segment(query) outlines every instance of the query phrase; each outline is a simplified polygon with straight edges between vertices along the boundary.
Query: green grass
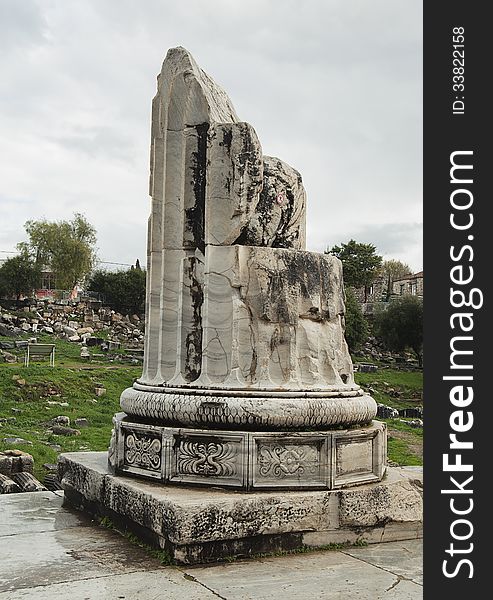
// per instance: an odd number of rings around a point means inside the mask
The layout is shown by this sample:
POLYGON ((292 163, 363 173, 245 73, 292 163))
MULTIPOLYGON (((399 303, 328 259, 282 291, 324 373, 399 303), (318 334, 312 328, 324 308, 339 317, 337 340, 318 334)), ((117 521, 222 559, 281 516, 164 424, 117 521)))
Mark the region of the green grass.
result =
POLYGON ((398 465, 421 466, 423 465, 422 458, 418 456, 409 449, 408 443, 404 440, 395 438, 389 433, 388 442, 388 456, 390 460, 398 465))
POLYGON ((408 408, 423 404, 422 403, 423 375, 421 371, 401 371, 386 369, 371 373, 355 373, 355 381, 365 389, 372 388, 371 394, 377 402, 396 408, 408 408), (390 387, 401 393, 398 398, 386 392, 390 387))
POLYGON ((60 364, 54 367, 34 365, 27 368, 20 364, 0 365, 0 418, 16 417, 14 423, 3 423, 0 432, 0 450, 17 447, 33 455, 35 462, 35 475, 42 479, 45 473, 42 463, 55 463, 58 452, 49 445, 60 445, 62 452, 89 450, 99 451, 107 449, 110 437, 113 415, 119 411, 119 398, 122 391, 133 384, 134 379, 141 375, 141 367, 80 366, 66 367, 60 364), (82 435, 74 436, 52 435, 43 423, 59 415, 69 416, 71 424, 75 428, 75 419, 81 417, 89 419, 89 427, 80 429, 82 435), (32 442, 32 445, 12 446, 1 441, 4 437, 19 437, 32 442), (95 388, 99 386, 106 388, 106 395, 99 397, 95 395, 95 388), (25 385, 19 385, 16 378, 25 380, 25 385), (56 403, 68 403, 67 407, 56 403), (20 414, 11 410, 21 410, 20 414))
MULTIPOLYGON (((88 347, 91 357, 90 361, 80 358, 81 347, 78 343, 70 342, 66 340, 55 338, 48 334, 31 334, 22 335, 15 339, 27 340, 35 336, 38 343, 55 343, 55 362, 56 366, 70 366, 74 365, 79 366, 83 364, 111 364, 111 362, 98 346, 88 347)), ((6 351, 18 357, 18 362, 23 363, 25 351, 24 348, 13 348, 6 351)), ((108 354, 111 356, 120 355, 124 359, 126 352, 124 349, 111 350, 108 354)), ((94 335, 106 340, 109 337, 107 332, 98 332, 94 335)), ((12 338, 0 336, 0 341, 12 341, 12 338)), ((42 361, 37 361, 36 364, 47 364, 46 360, 42 361)), ((3 364, 0 366, 9 366, 3 364)), ((127 351, 131 354, 131 350, 127 351)))
MULTIPOLYGON (((371 388, 371 394, 377 402, 399 409, 422 406, 423 375, 421 371, 401 371, 389 369, 381 369, 373 373, 355 373, 355 381, 365 389, 371 388), (390 388, 400 393, 399 398, 387 392, 390 388)), ((396 419, 382 419, 388 425, 388 457, 391 462, 400 465, 422 465, 423 428, 414 428, 396 419)))
POLYGON ((423 428, 414 428, 401 421, 399 421, 396 419, 384 419, 390 429, 406 432, 413 435, 418 439, 423 439, 423 428))

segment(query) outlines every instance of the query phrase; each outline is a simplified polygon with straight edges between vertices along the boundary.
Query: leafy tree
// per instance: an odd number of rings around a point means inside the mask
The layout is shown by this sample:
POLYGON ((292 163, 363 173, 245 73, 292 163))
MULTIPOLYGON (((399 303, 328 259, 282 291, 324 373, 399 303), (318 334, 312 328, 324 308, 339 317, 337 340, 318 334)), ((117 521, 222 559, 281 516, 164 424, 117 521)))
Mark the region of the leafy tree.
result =
POLYGON ((383 262, 381 269, 381 276, 385 278, 387 283, 386 290, 386 300, 389 301, 392 293, 393 282, 396 280, 409 274, 412 272, 411 268, 407 264, 397 260, 387 260, 383 262))
POLYGON ((365 302, 367 301, 368 289, 378 275, 382 262, 382 257, 376 253, 376 247, 372 244, 357 243, 356 241, 351 239, 348 243, 334 246, 330 249, 326 250, 326 253, 334 255, 342 261, 343 265, 343 273, 345 285, 357 288, 364 287, 365 291, 365 302))
POLYGON ((398 352, 409 348, 413 350, 419 362, 422 367, 423 325, 423 307, 422 300, 415 296, 407 295, 398 300, 390 302, 387 309, 379 312, 375 316, 374 329, 376 336, 380 338, 384 344, 389 350, 398 352))
POLYGON ((366 340, 369 333, 368 323, 362 312, 360 305, 352 288, 346 288, 346 295, 345 335, 350 351, 353 352, 359 349, 366 340))
POLYGON ((30 241, 18 244, 21 250, 30 254, 38 264, 51 269, 54 274, 57 287, 65 289, 73 289, 77 283, 81 283, 92 269, 96 258, 95 250, 96 236, 96 231, 83 215, 76 213, 71 221, 50 222, 46 220, 36 221, 27 221, 24 226, 30 241))
POLYGON ((103 270, 98 270, 92 273, 89 279, 87 287, 88 290, 99 293, 104 296, 105 301, 110 307, 119 312, 124 313, 143 313, 144 307, 146 288, 146 272, 140 268, 131 268, 124 271, 110 272, 103 270))
POLYGON ((27 253, 23 252, 20 255, 7 259, 0 268, 0 295, 5 296, 10 296, 15 295, 18 301, 22 295, 26 296, 30 296, 36 288, 40 287, 41 283, 41 271, 40 267, 27 253))

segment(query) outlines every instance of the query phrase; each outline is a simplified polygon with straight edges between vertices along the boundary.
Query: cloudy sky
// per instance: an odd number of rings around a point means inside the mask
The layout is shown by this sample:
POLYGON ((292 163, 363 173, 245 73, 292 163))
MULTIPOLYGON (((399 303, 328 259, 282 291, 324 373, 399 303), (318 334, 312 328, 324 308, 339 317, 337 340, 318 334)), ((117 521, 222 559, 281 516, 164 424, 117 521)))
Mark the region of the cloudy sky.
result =
POLYGON ((407 0, 172 0, 0 0, 0 258, 7 257, 24 237, 24 222, 29 219, 67 220, 80 211, 97 229, 99 259, 119 263, 145 262, 146 224, 150 206, 148 194, 148 161, 151 103, 163 57, 169 47, 185 45, 202 68, 226 89, 241 119, 254 125, 266 154, 280 157, 301 172, 308 195, 307 247, 317 251, 352 238, 375 244, 380 254, 407 262, 416 271, 422 268, 422 28, 421 1, 407 0))

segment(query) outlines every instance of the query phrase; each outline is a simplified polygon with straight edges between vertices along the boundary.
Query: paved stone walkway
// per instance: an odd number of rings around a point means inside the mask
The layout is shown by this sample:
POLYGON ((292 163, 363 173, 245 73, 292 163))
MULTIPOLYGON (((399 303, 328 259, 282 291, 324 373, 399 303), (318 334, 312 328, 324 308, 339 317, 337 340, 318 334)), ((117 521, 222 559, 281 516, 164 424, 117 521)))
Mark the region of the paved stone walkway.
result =
POLYGON ((166 567, 118 534, 98 526, 85 515, 62 506, 63 492, 39 492, 0 496, 0 600, 218 600, 316 599, 341 600, 416 600, 422 598, 422 549, 420 541, 394 542, 338 551, 329 551, 241 561, 218 565, 190 567, 166 567))

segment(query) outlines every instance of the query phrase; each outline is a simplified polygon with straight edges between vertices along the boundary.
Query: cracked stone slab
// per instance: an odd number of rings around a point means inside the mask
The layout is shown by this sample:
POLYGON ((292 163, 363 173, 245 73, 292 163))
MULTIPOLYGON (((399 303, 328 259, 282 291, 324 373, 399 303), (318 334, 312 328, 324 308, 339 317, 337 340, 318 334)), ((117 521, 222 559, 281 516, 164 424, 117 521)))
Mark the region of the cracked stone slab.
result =
POLYGON ((150 557, 141 549, 124 542, 121 537, 114 532, 92 527, 72 527, 66 529, 33 533, 25 533, 8 537, 8 543, 2 543, 0 571, 0 591, 8 591, 87 578, 92 578, 146 570, 158 567, 159 563, 150 557))
POLYGON ((378 598, 384 600, 421 600, 423 596, 423 591, 422 587, 408 580, 398 580, 395 586, 390 589, 383 592, 378 598))
POLYGON ((2 497, 0 503, 0 537, 16 535, 23 533, 34 534, 39 532, 60 530, 72 527, 86 526, 92 524, 89 516, 62 507, 63 495, 46 492, 23 493, 2 497), (19 505, 22 501, 22 519, 19 518, 19 505))
POLYGON ((422 470, 407 468, 399 468, 393 471, 396 480, 394 486, 387 486, 384 482, 369 489, 367 487, 348 491, 341 498, 340 517, 343 524, 347 526, 366 526, 373 527, 393 521, 398 522, 415 521, 420 520, 423 508, 422 503, 423 485, 422 470))
POLYGON ((0 593, 0 600, 68 600, 113 600, 117 599, 128 600, 158 600, 162 599, 171 600, 217 600, 218 595, 210 591, 198 582, 185 577, 183 573, 175 569, 163 569, 104 576, 59 583, 43 585, 7 592, 0 593))
POLYGON ((236 563, 206 568, 197 567, 186 571, 224 598, 239 600, 279 600, 297 600, 301 598, 312 598, 332 600, 346 600, 353 597, 359 600, 417 600, 422 598, 422 587, 415 583, 401 580, 392 573, 348 555, 327 551, 319 553, 267 558, 248 562, 241 561, 236 563))
MULTIPOLYGON (((9 538, 3 538, 0 565, 0 578, 3 582, 0 600, 117 600, 157 600, 163 598, 170 600, 212 600, 218 598, 225 600, 257 600, 278 598, 281 593, 284 599, 313 598, 336 600, 355 598, 362 600, 417 600, 422 598, 421 573, 419 558, 422 548, 421 541, 393 542, 365 547, 264 558, 202 567, 163 567, 116 533, 97 526, 25 534, 31 522, 37 524, 29 510, 32 494, 18 494, 0 500, 0 508, 8 504, 9 510, 17 515, 19 531, 12 530, 9 538), (25 557, 21 563, 19 556, 25 557)), ((49 504, 44 517, 48 526, 57 519, 57 513, 47 493, 40 493, 35 495, 38 505, 49 504)), ((58 513, 68 510, 58 505, 58 513)))
POLYGON ((376 544, 365 547, 357 547, 344 550, 345 553, 373 565, 378 566, 401 577, 403 581, 408 580, 414 583, 422 585, 423 581, 422 544, 421 540, 412 540, 384 544, 376 544))

